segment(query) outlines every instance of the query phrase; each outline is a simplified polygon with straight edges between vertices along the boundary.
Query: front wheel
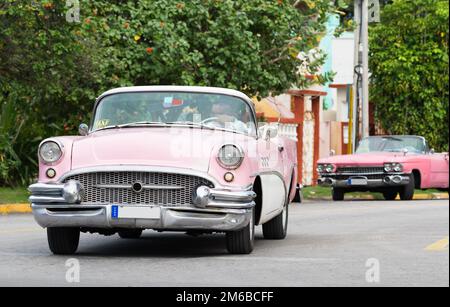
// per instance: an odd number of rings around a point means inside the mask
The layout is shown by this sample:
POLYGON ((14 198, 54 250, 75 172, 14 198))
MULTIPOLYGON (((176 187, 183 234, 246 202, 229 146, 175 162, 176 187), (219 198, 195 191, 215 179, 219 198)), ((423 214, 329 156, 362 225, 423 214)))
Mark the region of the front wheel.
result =
POLYGON ((250 220, 247 226, 240 230, 236 231, 230 231, 226 233, 227 250, 232 254, 249 254, 253 251, 254 243, 255 218, 255 212, 253 208, 250 220))
POLYGON ((415 178, 413 172, 410 176, 410 180, 408 184, 402 188, 400 192, 400 196, 401 200, 406 201, 413 200, 414 196, 415 188, 415 178))
POLYGON ((68 228, 52 227, 48 227, 47 230, 47 235, 49 247, 53 254, 60 255, 69 255, 75 253, 79 245, 80 229, 76 228, 68 228))
POLYGON ((287 234, 288 218, 288 205, 286 205, 281 213, 268 222, 262 225, 263 229, 263 235, 265 239, 280 240, 285 238, 287 234))
POLYGON ((333 188, 332 191, 332 195, 333 201, 343 201, 344 199, 345 193, 343 189, 335 188, 333 188))

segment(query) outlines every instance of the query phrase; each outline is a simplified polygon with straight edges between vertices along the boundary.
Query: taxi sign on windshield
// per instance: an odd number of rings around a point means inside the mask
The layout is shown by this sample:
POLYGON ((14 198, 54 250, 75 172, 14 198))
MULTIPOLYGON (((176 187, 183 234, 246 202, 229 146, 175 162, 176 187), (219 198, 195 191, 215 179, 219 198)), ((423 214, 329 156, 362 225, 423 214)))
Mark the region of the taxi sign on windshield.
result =
POLYGON ((172 97, 165 97, 164 100, 163 104, 164 108, 169 108, 183 105, 183 100, 174 98, 172 97))

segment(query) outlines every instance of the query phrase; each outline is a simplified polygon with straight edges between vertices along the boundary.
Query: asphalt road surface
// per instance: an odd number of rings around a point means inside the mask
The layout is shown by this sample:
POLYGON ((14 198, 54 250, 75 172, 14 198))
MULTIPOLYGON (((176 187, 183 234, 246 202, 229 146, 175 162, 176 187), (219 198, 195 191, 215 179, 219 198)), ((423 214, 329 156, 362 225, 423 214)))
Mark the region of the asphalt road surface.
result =
POLYGON ((161 233, 146 231, 141 239, 135 240, 120 239, 117 235, 108 237, 82 233, 78 254, 73 257, 53 256, 48 249, 45 230, 38 227, 31 215, 18 215, 0 216, 0 286, 239 286, 449 286, 449 253, 448 246, 449 224, 449 200, 403 202, 359 201, 337 203, 329 202, 307 202, 301 205, 295 203, 290 210, 288 237, 281 241, 264 240, 258 226, 255 249, 251 255, 228 255, 223 234, 190 237, 182 233, 161 233), (67 274, 76 262, 66 261, 74 257, 80 265, 79 283, 74 273, 67 274), (66 274, 72 282, 67 283, 66 274))

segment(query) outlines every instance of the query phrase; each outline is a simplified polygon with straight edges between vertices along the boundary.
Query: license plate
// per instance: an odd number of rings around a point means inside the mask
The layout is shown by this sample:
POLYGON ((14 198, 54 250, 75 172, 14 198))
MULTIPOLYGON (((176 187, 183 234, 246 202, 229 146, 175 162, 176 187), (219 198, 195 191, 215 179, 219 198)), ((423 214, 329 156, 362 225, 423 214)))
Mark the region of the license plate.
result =
POLYGON ((352 179, 348 179, 348 185, 354 185, 358 186, 367 185, 368 183, 367 179, 363 178, 350 178, 352 179))
POLYGON ((140 206, 132 206, 112 205, 111 216, 114 219, 138 219, 136 218, 143 219, 160 219, 160 207, 140 206))

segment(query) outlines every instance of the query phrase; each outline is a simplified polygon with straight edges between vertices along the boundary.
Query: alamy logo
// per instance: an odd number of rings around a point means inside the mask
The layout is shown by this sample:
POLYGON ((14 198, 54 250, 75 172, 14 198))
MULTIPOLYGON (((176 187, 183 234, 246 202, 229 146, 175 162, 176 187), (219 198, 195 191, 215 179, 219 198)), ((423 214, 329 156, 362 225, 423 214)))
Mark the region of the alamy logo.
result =
POLYGON ((371 23, 376 23, 380 22, 380 5, 379 0, 369 0, 368 3, 368 11, 369 17, 368 21, 371 23))
POLYGON ((374 258, 371 258, 366 261, 366 267, 367 269, 365 277, 366 277, 366 282, 369 283, 380 283, 380 263, 378 259, 374 258))
POLYGON ((74 258, 71 258, 66 261, 65 266, 69 269, 67 269, 65 277, 67 282, 70 283, 79 283, 80 281, 80 264, 78 260, 74 258))
POLYGON ((67 12, 66 13, 66 21, 70 23, 79 23, 80 21, 80 5, 79 0, 66 0, 66 8, 68 8, 67 12))

